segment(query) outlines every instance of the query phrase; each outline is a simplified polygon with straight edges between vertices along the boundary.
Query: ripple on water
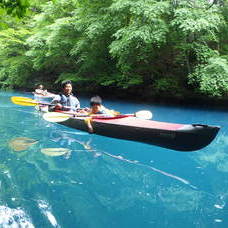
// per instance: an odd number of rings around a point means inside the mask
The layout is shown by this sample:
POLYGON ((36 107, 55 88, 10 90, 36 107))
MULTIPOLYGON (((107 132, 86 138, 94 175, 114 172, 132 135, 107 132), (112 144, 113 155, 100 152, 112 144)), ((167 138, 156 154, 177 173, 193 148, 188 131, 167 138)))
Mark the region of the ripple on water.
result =
POLYGON ((58 227, 58 224, 55 217, 54 216, 48 203, 44 200, 38 200, 38 206, 41 211, 41 213, 45 215, 50 223, 53 225, 51 226, 58 227))

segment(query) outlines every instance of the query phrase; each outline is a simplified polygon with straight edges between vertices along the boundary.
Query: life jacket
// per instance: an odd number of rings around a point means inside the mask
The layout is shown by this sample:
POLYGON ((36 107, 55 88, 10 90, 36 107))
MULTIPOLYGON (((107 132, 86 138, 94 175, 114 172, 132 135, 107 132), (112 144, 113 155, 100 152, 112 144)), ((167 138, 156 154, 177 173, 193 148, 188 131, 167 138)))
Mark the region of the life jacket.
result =
POLYGON ((119 114, 119 113, 113 110, 108 109, 103 106, 102 105, 102 109, 99 111, 95 113, 91 113, 91 115, 96 114, 101 114, 109 116, 115 116, 119 114))
POLYGON ((70 110, 74 111, 78 108, 80 108, 80 104, 77 98, 72 95, 72 94, 68 96, 67 96, 63 94, 59 94, 61 99, 60 98, 60 102, 63 106, 62 110, 64 111, 68 111, 70 110))

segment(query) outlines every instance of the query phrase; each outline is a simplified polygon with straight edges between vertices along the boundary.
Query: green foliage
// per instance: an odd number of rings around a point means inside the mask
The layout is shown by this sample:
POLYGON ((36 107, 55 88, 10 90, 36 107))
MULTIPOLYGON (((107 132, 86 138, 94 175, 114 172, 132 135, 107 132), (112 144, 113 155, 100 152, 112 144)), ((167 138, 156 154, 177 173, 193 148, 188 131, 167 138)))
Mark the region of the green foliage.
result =
POLYGON ((153 86, 153 92, 155 95, 159 95, 162 94, 164 96, 182 97, 181 96, 182 91, 183 93, 181 86, 179 84, 178 80, 174 77, 168 77, 164 78, 160 78, 157 80, 156 81, 153 86))
POLYGON ((39 5, 43 4, 48 1, 56 2, 54 1, 56 0, 0 0, 0 16, 3 15, 7 14, 13 16, 13 17, 22 18, 29 14, 29 12, 38 11, 39 5))
POLYGON ((27 8, 28 10, 29 4, 29 0, 0 0, 0 8, 3 8, 7 13, 8 14, 12 14, 13 16, 22 17, 25 15, 27 8))
POLYGON ((43 70, 41 69, 52 71, 57 68, 66 64, 70 61, 69 57, 69 51, 74 43, 73 34, 72 36, 73 30, 73 26, 70 22, 70 18, 62 18, 57 20, 52 24, 45 27, 45 29, 41 30, 28 38, 27 43, 30 48, 26 53, 27 56, 32 58, 33 63, 36 70, 43 70))
POLYGON ((199 44, 196 42, 194 42, 193 50, 195 51, 196 58, 198 63, 206 63, 208 60, 210 58, 219 56, 219 52, 216 50, 214 50, 210 48, 206 45, 199 44))
POLYGON ((218 33, 222 27, 225 23, 224 18, 221 13, 221 9, 216 6, 208 8, 208 2, 197 0, 193 2, 183 1, 174 11, 174 16, 171 22, 172 29, 177 33, 175 36, 175 49, 179 52, 176 56, 176 61, 186 67, 188 73, 191 73, 195 65, 199 64, 203 61, 207 61, 207 56, 210 58, 213 54, 218 55, 214 50, 218 49, 219 37, 218 33))
POLYGON ((100 85, 105 86, 117 86, 125 89, 129 87, 142 84, 142 77, 139 75, 131 75, 115 74, 110 75, 112 76, 108 75, 102 75, 98 78, 96 78, 96 80, 100 85))
POLYGON ((224 23, 220 12, 219 14, 219 10, 213 8, 209 9, 205 7, 202 6, 202 1, 196 0, 198 1, 194 1, 195 4, 199 4, 194 7, 191 7, 193 6, 187 4, 183 4, 182 7, 178 8, 174 11, 174 18, 172 21, 171 25, 178 27, 179 30, 186 36, 192 34, 196 36, 206 36, 204 35, 209 34, 211 35, 210 39, 216 39, 215 32, 219 30, 219 25, 220 27, 222 23, 224 23))
POLYGON ((168 32, 168 26, 165 20, 166 19, 169 6, 168 2, 159 2, 151 0, 149 1, 131 1, 127 0, 123 1, 117 0, 111 6, 109 10, 113 18, 116 23, 117 31, 113 34, 114 40, 109 47, 111 56, 117 59, 117 63, 120 70, 124 75, 128 73, 132 73, 136 70, 138 66, 147 63, 152 60, 156 50, 154 49, 158 48, 166 42, 166 36, 168 32))
MULTIPOLYGON (((161 0, 64 0, 31 0, 28 7, 28 0, 15 0, 10 3, 23 2, 26 12, 22 20, 15 23, 13 19, 9 20, 5 10, 0 9, 0 15, 4 19, 0 25, 1 32, 0 37, 0 81, 3 86, 21 86, 33 80, 34 75, 52 83, 58 83, 63 80, 70 79, 83 88, 90 88, 109 87, 133 90, 138 87, 153 89, 148 95, 159 94, 172 94, 172 96, 180 96, 183 91, 188 89, 188 82, 199 91, 212 96, 225 96, 227 88, 226 71, 226 58, 228 47, 227 39, 228 33, 228 8, 221 0, 212 5, 206 0, 196 0, 192 1, 186 0, 161 0), (222 81, 219 86, 215 86, 220 77, 222 81), (217 72, 218 79, 214 76, 217 72)), ((17 9, 24 9, 19 5, 4 5, 4 9, 12 9, 11 14, 17 9)))
POLYGON ((219 34, 220 40, 219 47, 221 54, 225 54, 224 55, 228 53, 228 38, 227 40, 228 34, 228 3, 224 4, 224 5, 222 9, 222 12, 221 12, 224 18, 225 22, 224 27, 223 25, 219 34))
POLYGON ((73 73, 63 73, 61 74, 60 74, 56 81, 55 82, 55 83, 59 83, 67 79, 67 80, 71 80, 72 82, 76 82, 87 81, 86 78, 82 77, 80 77, 76 75, 73 73))
POLYGON ((197 66, 194 72, 189 76, 191 85, 192 84, 198 84, 200 92, 206 93, 207 94, 211 96, 220 96, 228 95, 228 56, 225 57, 215 57, 209 58, 208 63, 206 64, 197 66))
POLYGON ((32 71, 31 66, 31 61, 24 54, 27 49, 26 42, 25 43, 26 38, 30 35, 30 31, 26 29, 14 30, 16 29, 6 29, 0 33, 0 82, 3 87, 7 87, 22 86, 26 85, 26 82, 32 71))

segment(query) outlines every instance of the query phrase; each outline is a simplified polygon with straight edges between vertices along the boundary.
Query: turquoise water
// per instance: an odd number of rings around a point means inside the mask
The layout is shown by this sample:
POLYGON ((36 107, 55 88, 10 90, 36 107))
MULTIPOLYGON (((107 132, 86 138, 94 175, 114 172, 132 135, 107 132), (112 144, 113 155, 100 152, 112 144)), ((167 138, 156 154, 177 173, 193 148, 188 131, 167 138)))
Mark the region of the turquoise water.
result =
MULTIPOLYGON (((107 100, 105 105, 125 113, 130 113, 143 109, 152 110, 154 120, 184 123, 198 123, 218 125, 223 126, 216 139, 207 147, 198 151, 189 153, 179 152, 145 144, 92 135, 56 124, 46 122, 32 107, 18 106, 10 102, 10 96, 25 96, 25 94, 1 92, 0 97, 0 146, 0 227, 58 227, 69 228, 73 227, 82 228, 121 228, 130 227, 134 228, 165 227, 171 228, 194 227, 228 227, 228 117, 227 112, 223 111, 201 108, 150 105, 141 103, 131 103, 107 100), (69 152, 61 156, 48 156, 40 151, 46 148, 67 148, 69 152), (14 143, 22 137, 26 137, 34 142, 26 148, 15 147, 14 143)), ((83 107, 88 105, 88 99, 80 98, 83 107)))

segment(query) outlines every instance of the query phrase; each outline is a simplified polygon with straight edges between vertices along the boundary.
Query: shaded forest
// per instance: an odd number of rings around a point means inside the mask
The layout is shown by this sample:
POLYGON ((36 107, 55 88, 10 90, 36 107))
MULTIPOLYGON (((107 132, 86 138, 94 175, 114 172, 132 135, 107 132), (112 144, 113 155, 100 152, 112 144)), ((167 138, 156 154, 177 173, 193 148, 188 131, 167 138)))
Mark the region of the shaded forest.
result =
POLYGON ((198 98, 210 100, 228 99, 228 6, 227 1, 217 0, 99 0, 16 0, 12 1, 0 0, 0 87, 4 89, 33 89, 35 84, 42 83, 50 90, 58 89, 59 82, 69 79, 74 82, 78 92, 108 94, 121 97, 138 97, 143 100, 170 99, 185 100, 198 98))

